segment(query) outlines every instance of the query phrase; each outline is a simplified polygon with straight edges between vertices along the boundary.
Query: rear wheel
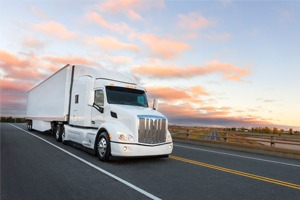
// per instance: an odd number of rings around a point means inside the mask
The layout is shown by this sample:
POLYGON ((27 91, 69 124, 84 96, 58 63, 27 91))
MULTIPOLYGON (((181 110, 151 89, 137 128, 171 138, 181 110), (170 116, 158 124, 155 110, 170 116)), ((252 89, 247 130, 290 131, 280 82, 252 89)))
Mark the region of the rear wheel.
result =
POLYGON ((97 140, 97 154, 98 158, 102 161, 108 161, 111 155, 110 142, 108 136, 108 135, 106 132, 102 132, 99 136, 97 140))
POLYGON ((56 129, 55 135, 56 141, 61 142, 62 141, 62 137, 63 125, 61 124, 57 124, 56 129))
POLYGON ((56 134, 57 125, 56 122, 52 122, 51 125, 51 133, 53 137, 57 137, 55 136, 56 134))
POLYGON ((27 124, 27 129, 28 131, 32 131, 32 121, 28 121, 27 124))
POLYGON ((63 144, 67 144, 67 140, 66 142, 65 137, 66 135, 64 125, 63 127, 62 130, 63 128, 62 133, 61 140, 63 144))

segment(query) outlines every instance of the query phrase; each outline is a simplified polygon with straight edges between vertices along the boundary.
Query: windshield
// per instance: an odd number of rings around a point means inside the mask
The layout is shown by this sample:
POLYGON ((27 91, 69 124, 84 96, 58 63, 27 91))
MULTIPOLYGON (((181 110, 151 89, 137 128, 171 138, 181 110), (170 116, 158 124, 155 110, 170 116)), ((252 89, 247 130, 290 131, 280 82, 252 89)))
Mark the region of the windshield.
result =
POLYGON ((146 96, 145 91, 141 90, 127 88, 111 86, 107 86, 106 89, 107 96, 107 100, 109 104, 114 104, 131 105, 135 106, 148 107, 147 97, 146 96))

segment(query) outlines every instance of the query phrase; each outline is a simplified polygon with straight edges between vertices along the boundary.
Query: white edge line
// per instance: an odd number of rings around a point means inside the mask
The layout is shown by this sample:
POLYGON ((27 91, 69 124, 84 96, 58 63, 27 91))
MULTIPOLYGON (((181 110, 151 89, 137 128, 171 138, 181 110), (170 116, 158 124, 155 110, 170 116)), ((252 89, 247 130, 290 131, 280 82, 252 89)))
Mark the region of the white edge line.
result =
POLYGON ((140 193, 152 199, 156 200, 160 200, 161 199, 157 197, 142 189, 136 186, 121 178, 99 167, 77 156, 67 151, 40 137, 25 130, 15 125, 11 124, 10 125, 31 135, 41 140, 58 149, 69 155, 86 164, 95 169, 120 182, 126 185, 140 193))
POLYGON ((244 156, 228 153, 221 152, 210 150, 203 149, 199 148, 190 147, 181 145, 173 144, 173 145, 178 147, 190 149, 195 150, 208 152, 213 153, 219 154, 232 156, 237 157, 249 159, 261 161, 273 163, 285 165, 290 166, 296 167, 300 167, 300 165, 288 163, 281 162, 269 160, 257 158, 252 157, 244 156))

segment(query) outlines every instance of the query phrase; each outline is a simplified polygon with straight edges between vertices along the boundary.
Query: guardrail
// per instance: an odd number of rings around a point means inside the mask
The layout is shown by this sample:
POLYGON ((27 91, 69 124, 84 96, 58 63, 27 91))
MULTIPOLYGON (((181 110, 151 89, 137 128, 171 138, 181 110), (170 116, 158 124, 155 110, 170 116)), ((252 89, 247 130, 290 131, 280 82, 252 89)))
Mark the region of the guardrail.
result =
POLYGON ((265 145, 273 147, 277 144, 290 145, 298 146, 300 151, 300 136, 281 135, 271 134, 246 133, 240 132, 234 133, 236 132, 215 131, 211 131, 205 134, 200 134, 194 131, 188 130, 183 130, 185 131, 181 131, 174 133, 172 133, 173 137, 178 138, 191 138, 204 141, 217 141, 235 143, 243 143, 250 144, 265 145))

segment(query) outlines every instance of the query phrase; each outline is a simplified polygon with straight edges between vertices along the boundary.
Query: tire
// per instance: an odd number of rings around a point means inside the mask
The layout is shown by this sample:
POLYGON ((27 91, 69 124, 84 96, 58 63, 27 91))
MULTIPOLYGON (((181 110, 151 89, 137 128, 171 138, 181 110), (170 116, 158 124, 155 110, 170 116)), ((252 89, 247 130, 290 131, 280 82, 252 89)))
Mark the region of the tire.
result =
POLYGON ((56 132, 57 124, 54 122, 52 122, 51 125, 51 134, 54 138, 56 134, 56 132))
POLYGON ((157 156, 160 158, 169 158, 169 155, 160 155, 162 156, 157 156))
POLYGON ((32 131, 32 121, 28 121, 27 124, 27 129, 28 131, 32 131))
POLYGON ((62 137, 63 125, 62 124, 58 124, 56 127, 56 131, 55 136, 56 141, 61 142, 62 141, 62 137))
POLYGON ((97 155, 100 160, 101 161, 106 162, 104 161, 108 161, 111 155, 110 141, 106 132, 102 132, 98 137, 97 141, 96 148, 97 155))
POLYGON ((61 142, 65 145, 67 144, 67 140, 66 142, 65 137, 66 133, 65 135, 65 129, 63 125, 62 128, 62 133, 61 138, 61 142))

